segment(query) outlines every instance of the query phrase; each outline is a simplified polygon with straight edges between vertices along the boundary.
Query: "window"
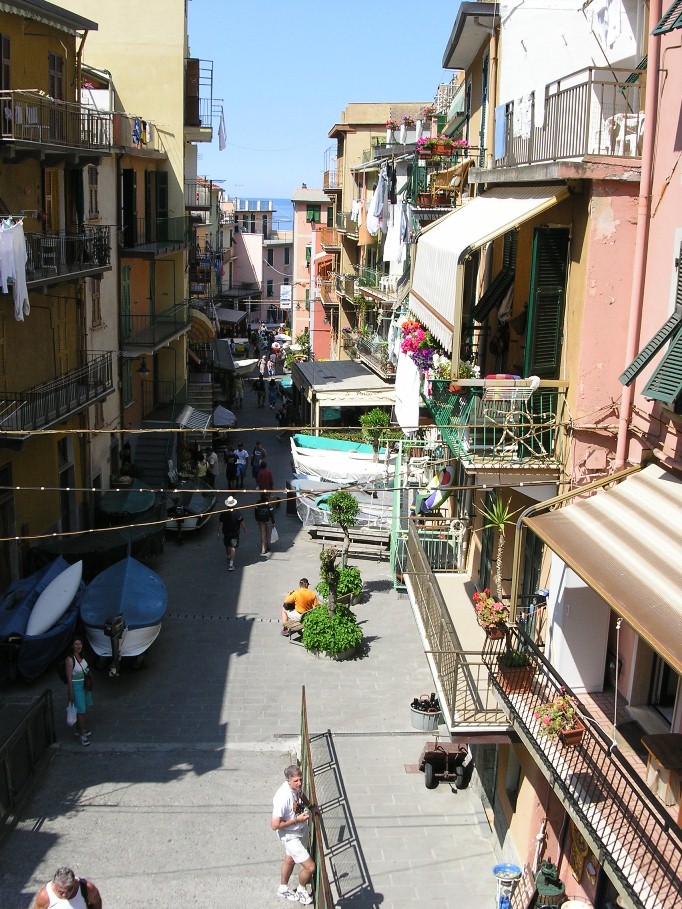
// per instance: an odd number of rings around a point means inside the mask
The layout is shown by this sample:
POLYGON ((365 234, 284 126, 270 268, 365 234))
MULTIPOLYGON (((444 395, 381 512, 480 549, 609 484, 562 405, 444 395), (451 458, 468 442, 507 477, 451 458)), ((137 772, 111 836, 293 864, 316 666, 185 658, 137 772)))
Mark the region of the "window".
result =
POLYGON ((312 246, 308 245, 305 248, 305 258, 306 266, 310 266, 311 256, 311 247, 312 246))
POLYGON ((682 27, 682 0, 676 0, 670 7, 657 24, 651 34, 660 35, 682 27))
POLYGON ((98 200, 98 168, 92 165, 88 167, 88 189, 89 211, 89 218, 92 219, 99 217, 98 200))
POLYGON ((272 248, 268 248, 267 253, 267 263, 269 266, 273 266, 274 262, 274 251, 272 248))
POLYGON ((516 229, 506 233, 504 237, 504 246, 502 267, 495 276, 486 290, 482 295, 472 312, 473 319, 479 322, 483 322, 492 310, 500 305, 514 282, 515 267, 518 239, 518 233, 516 229))
POLYGON ((0 35, 0 89, 4 91, 10 90, 10 38, 5 35, 0 35))
POLYGON ((267 280, 266 285, 266 296, 269 298, 273 297, 274 293, 274 284, 273 280, 267 280))
POLYGON ((63 85, 63 58, 51 52, 48 55, 48 93, 53 99, 60 100, 64 100, 63 85))
POLYGON ((284 247, 284 265, 287 266, 290 264, 290 248, 288 247, 284 247))
POLYGON ((333 206, 329 206, 327 209, 327 217, 326 226, 330 228, 334 227, 334 221, 333 206))
POLYGON ((104 403, 101 401, 96 401, 94 407, 94 429, 102 429, 104 426, 104 403))
POLYGON ((265 240, 268 236, 268 217, 265 213, 261 218, 262 224, 262 235, 265 240))
POLYGON ((122 373, 122 382, 123 404, 125 408, 133 403, 132 382, 132 362, 128 359, 123 360, 122 373))
POLYGON ((282 277, 282 284, 286 286, 290 285, 291 281, 291 280, 290 276, 286 275, 282 277))
POLYGON ((309 223, 321 223, 321 205, 317 204, 309 204, 307 206, 306 221, 309 223))
POLYGON ((93 327, 100 326, 102 325, 101 305, 101 277, 91 277, 89 280, 90 286, 92 322, 93 327))

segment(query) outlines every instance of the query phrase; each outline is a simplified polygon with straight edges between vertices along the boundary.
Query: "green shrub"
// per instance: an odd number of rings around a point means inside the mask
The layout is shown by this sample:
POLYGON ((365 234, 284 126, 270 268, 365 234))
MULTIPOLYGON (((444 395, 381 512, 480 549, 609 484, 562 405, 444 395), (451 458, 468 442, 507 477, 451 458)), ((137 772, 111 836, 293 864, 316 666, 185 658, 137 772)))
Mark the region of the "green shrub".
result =
POLYGON ((508 650, 499 654, 498 659, 498 665, 503 667, 512 668, 522 668, 530 665, 531 661, 527 654, 520 651, 508 650))
POLYGON ((329 614, 327 606, 323 604, 308 612, 303 623, 303 643, 307 650, 323 652, 334 655, 356 647, 362 642, 363 632, 357 623, 355 616, 345 604, 338 604, 333 614, 329 614))
MULTIPOLYGON (((354 566, 348 566, 339 570, 339 574, 337 586, 337 597, 343 597, 349 594, 354 597, 360 596, 362 589, 362 581, 361 574, 358 568, 354 566)), ((321 580, 316 587, 316 591, 325 602, 328 598, 329 592, 329 585, 325 580, 321 580)))

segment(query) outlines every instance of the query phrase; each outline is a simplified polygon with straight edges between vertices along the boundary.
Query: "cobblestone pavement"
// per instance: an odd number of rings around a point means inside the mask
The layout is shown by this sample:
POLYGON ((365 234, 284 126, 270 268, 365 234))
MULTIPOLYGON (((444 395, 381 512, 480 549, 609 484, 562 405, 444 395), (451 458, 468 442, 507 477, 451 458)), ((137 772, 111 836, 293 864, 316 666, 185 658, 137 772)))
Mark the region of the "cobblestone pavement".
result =
MULTIPOLYGON (((446 784, 427 792, 422 774, 413 772, 427 734, 411 730, 409 704, 414 696, 431 690, 432 684, 408 601, 394 593, 387 563, 358 558, 367 593, 357 610, 368 642, 368 655, 348 663, 316 659, 280 635, 279 611, 282 598, 304 574, 317 583, 319 547, 282 505, 276 513, 280 539, 268 557, 260 557, 256 524, 247 512, 248 533, 237 554, 237 570, 229 574, 215 519, 180 548, 168 537, 164 554, 153 566, 169 586, 169 613, 142 670, 124 672, 118 680, 96 672, 91 747, 84 750, 62 724, 66 691, 56 676, 3 689, 0 702, 7 709, 52 686, 59 730, 59 745, 21 820, 0 850, 0 905, 5 909, 27 909, 35 893, 60 865, 68 864, 100 886, 106 909, 219 905, 260 907, 282 905, 276 894, 281 857, 279 844, 269 825, 272 796, 298 749, 301 686, 305 684, 314 753, 321 766, 317 779, 330 855, 330 871, 340 905, 394 909, 424 904, 493 905, 492 853, 485 816, 472 790, 453 792, 446 784)), ((261 437, 278 486, 289 477, 289 445, 276 439, 273 411, 258 408, 248 394, 239 424, 253 426, 237 433, 249 450, 261 437)), ((254 492, 238 494, 241 504, 253 504, 254 492)))

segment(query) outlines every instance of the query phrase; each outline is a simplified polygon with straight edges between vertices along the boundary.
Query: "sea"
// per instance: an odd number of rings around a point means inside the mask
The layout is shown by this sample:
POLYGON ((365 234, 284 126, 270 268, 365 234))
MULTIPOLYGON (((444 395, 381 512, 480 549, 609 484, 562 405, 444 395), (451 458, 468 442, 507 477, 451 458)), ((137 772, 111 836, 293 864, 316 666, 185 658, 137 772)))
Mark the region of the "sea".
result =
POLYGON ((271 207, 274 213, 273 216, 272 226, 274 230, 291 231, 293 228, 293 204, 290 199, 282 198, 256 197, 244 197, 240 196, 235 198, 239 203, 239 207, 247 207, 250 209, 256 208, 258 203, 260 203, 260 209, 264 211, 271 207))

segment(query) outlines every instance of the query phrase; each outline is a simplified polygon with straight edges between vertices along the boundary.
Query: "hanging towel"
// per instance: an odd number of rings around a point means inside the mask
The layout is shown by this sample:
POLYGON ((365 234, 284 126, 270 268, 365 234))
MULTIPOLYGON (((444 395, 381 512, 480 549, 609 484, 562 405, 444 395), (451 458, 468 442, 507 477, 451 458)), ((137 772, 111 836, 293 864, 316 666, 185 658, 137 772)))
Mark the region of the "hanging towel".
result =
POLYGON ((136 117, 133 120, 131 136, 133 146, 139 147, 141 142, 141 123, 140 118, 136 117))

